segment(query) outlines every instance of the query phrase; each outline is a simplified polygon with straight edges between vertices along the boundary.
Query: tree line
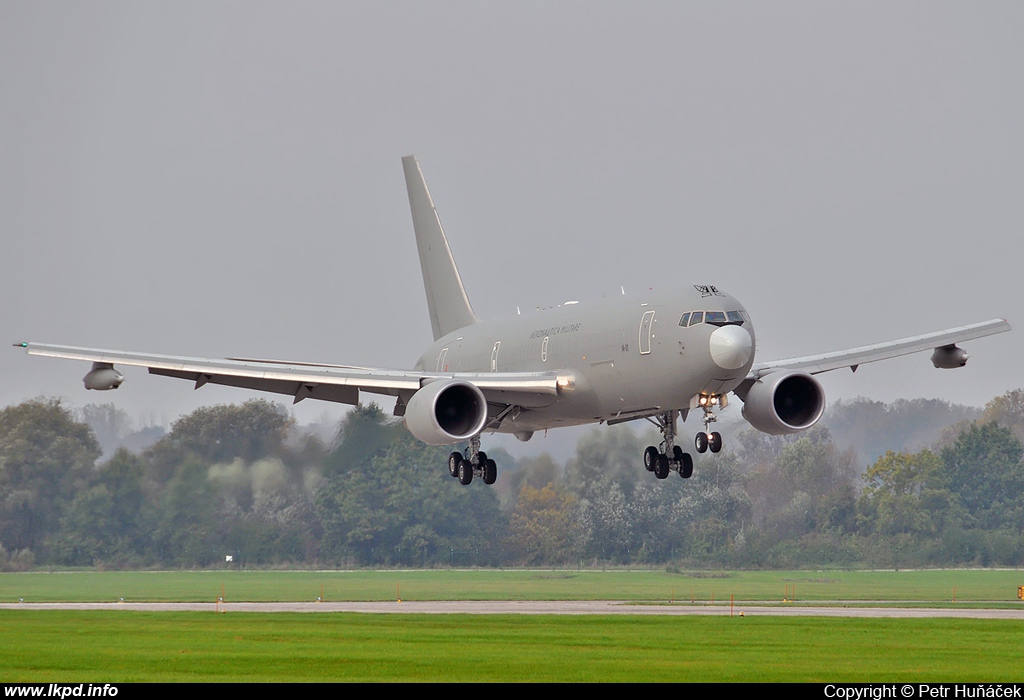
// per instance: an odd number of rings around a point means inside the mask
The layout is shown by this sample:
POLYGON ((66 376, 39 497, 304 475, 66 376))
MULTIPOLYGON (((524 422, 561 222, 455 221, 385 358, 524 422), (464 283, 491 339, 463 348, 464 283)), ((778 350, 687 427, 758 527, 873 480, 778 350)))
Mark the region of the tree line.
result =
MULTIPOLYGON (((0 410, 0 569, 17 570, 47 565, 117 568, 242 566, 517 566, 667 565, 735 567, 993 565, 1024 565, 1024 390, 1014 390, 992 400, 982 412, 939 402, 846 402, 830 417, 837 433, 857 435, 857 426, 901 420, 907 435, 929 436, 928 447, 889 450, 866 465, 861 455, 877 448, 841 446, 825 424, 797 436, 777 437, 741 430, 720 455, 699 455, 693 478, 658 480, 644 470, 639 456, 654 437, 623 427, 594 429, 579 441, 574 456, 560 464, 547 455, 517 460, 491 450, 503 466, 496 486, 460 486, 444 467, 449 449, 423 446, 373 404, 352 409, 329 442, 294 424, 283 407, 264 400, 203 408, 178 419, 167 433, 142 450, 120 449, 103 459, 96 432, 55 399, 30 401, 0 410)), ((84 416, 111 422, 110 409, 86 411, 84 416)))

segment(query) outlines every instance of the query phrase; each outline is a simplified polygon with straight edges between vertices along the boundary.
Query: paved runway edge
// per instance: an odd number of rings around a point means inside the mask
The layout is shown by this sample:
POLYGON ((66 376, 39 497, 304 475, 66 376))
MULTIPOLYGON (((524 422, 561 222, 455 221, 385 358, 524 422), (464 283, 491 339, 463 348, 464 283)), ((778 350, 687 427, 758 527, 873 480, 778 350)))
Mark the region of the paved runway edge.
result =
POLYGON ((1024 609, 961 609, 939 608, 774 606, 742 605, 643 605, 619 601, 390 601, 386 602, 241 602, 213 603, 129 602, 97 603, 1 603, 0 610, 68 610, 194 612, 321 613, 344 612, 401 614, 512 614, 535 615, 611 615, 794 616, 870 618, 962 618, 1024 620, 1024 609))

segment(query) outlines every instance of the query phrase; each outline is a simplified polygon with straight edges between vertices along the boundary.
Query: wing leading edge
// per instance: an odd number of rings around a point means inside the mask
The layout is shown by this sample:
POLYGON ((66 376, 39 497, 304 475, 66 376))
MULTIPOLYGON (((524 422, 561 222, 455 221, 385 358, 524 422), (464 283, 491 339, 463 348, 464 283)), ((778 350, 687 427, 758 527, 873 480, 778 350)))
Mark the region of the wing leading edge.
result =
POLYGON ((987 321, 951 329, 865 346, 822 354, 758 363, 752 367, 748 379, 756 380, 769 373, 780 370, 798 370, 813 374, 849 367, 855 370, 859 365, 893 358, 909 354, 948 347, 957 343, 997 334, 1011 330, 1010 324, 1005 319, 993 319, 987 321))
POLYGON ((93 362, 93 368, 112 368, 114 364, 145 367, 153 374, 194 381, 197 389, 208 383, 244 388, 293 396, 295 401, 311 398, 349 404, 358 404, 360 391, 400 397, 405 400, 425 385, 438 380, 455 378, 473 382, 491 402, 526 406, 550 405, 557 398, 559 377, 556 373, 502 372, 474 373, 433 373, 308 363, 298 363, 245 359, 211 359, 164 355, 27 342, 16 344, 32 355, 93 362))

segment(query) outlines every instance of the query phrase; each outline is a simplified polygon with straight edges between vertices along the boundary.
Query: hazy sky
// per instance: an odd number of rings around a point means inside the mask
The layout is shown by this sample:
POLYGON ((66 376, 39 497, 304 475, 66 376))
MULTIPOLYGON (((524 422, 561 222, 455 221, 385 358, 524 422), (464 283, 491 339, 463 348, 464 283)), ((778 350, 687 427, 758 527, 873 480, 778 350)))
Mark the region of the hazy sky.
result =
MULTIPOLYGON (((526 308, 676 283, 713 283, 742 299, 754 319, 760 360, 822 352, 1004 316, 1018 330, 965 345, 973 359, 960 371, 934 371, 926 354, 821 376, 828 397, 932 397, 978 405, 1024 382, 1024 275, 1021 268, 1024 201, 1024 2, 733 3, 467 2, 18 2, 0 1, 0 323, 8 343, 26 340, 214 357, 240 355, 408 368, 431 338, 399 157, 418 155, 477 314, 489 320, 526 308)), ((0 358, 0 405, 41 395, 66 397, 71 404, 112 401, 134 414, 165 421, 202 404, 244 400, 253 393, 156 377, 130 367, 118 392, 85 392, 85 363, 33 358, 10 346, 0 358)), ((306 400, 296 415, 306 421, 343 408, 306 400)))

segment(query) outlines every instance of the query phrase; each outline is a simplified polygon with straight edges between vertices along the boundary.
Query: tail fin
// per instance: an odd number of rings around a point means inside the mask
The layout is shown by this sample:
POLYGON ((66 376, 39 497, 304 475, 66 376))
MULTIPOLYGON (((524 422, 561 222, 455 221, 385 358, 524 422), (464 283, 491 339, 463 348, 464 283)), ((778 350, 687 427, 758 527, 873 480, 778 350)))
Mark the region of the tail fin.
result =
POLYGON ((402 158, 430 317, 435 341, 452 331, 479 322, 471 306, 421 171, 415 157, 410 155, 402 158))

